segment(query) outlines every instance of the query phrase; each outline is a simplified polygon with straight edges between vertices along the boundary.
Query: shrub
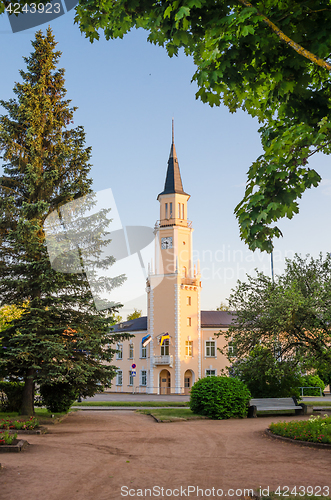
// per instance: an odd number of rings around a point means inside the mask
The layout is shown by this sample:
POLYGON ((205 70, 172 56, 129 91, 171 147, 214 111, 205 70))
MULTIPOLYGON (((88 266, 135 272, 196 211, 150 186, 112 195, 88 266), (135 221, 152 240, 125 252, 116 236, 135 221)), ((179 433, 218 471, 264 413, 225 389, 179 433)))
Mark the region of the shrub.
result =
POLYGON ((0 381, 0 407, 2 411, 9 412, 19 412, 21 407, 24 383, 16 382, 10 382, 0 381))
POLYGON ((237 377, 246 384, 253 398, 278 398, 295 396, 299 398, 300 394, 299 387, 303 385, 298 366, 292 362, 284 360, 282 361, 277 360, 271 351, 265 347, 257 346, 251 350, 249 356, 245 359, 239 360, 233 364, 229 371, 231 375, 237 377))
MULTIPOLYGON (((322 392, 324 391, 325 385, 325 384, 318 375, 307 375, 302 377, 302 387, 312 387, 321 388, 322 392)), ((319 388, 318 390, 311 388, 309 389, 304 389, 303 395, 306 396, 319 396, 320 394, 319 388)))
POLYGON ((190 408, 194 413, 207 416, 213 419, 244 418, 247 416, 248 406, 251 395, 246 385, 238 379, 224 376, 200 378, 192 387, 190 397, 190 408))
POLYGON ((78 396, 78 390, 71 385, 67 383, 61 383, 57 383, 49 384, 44 384, 40 386, 40 393, 43 401, 46 407, 50 412, 59 413, 67 412, 78 396))

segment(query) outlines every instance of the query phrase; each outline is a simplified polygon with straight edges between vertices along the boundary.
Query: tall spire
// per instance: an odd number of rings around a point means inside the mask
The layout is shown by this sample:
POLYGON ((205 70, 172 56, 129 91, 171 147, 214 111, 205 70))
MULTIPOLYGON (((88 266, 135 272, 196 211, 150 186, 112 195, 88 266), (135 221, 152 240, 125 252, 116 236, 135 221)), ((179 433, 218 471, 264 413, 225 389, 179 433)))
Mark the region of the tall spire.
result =
POLYGON ((163 194, 179 193, 180 194, 188 194, 184 192, 181 178, 177 156, 174 141, 174 119, 172 119, 172 140, 169 158, 168 162, 168 166, 164 188, 163 192, 160 193, 159 196, 163 194))

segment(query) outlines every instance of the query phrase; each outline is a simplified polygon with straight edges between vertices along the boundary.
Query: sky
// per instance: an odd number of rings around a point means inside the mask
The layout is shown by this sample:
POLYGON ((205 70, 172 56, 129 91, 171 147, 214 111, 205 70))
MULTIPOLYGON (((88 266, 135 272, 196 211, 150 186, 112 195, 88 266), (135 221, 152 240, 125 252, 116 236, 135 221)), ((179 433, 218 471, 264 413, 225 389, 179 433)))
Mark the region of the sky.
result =
MULTIPOLYGON (((211 108, 194 97, 198 87, 191 80, 195 70, 193 61, 182 53, 170 59, 164 49, 147 43, 147 33, 137 29, 120 40, 106 41, 103 37, 91 44, 73 23, 74 12, 70 11, 50 23, 62 55, 59 66, 65 68, 67 96, 78 109, 74 117, 74 126, 83 125, 86 133, 86 145, 92 147, 91 174, 95 191, 111 188, 122 224, 153 227, 159 216, 159 204, 156 197, 163 190, 171 142, 171 123, 173 116, 175 123, 175 142, 184 189, 191 197, 188 203, 188 217, 193 223, 194 259, 200 259, 202 278, 201 308, 210 310, 225 302, 238 280, 245 281, 246 273, 254 274, 256 268, 270 276, 270 255, 256 251, 252 253, 240 239, 238 226, 233 210, 243 197, 247 171, 252 162, 262 153, 258 131, 258 121, 241 111, 231 115, 225 106, 211 108)), ((284 236, 275 241, 274 266, 276 275, 283 272, 286 258, 292 258, 295 253, 317 257, 320 252, 331 252, 330 216, 331 186, 330 158, 317 153, 310 161, 310 167, 316 169, 323 179, 320 185, 307 191, 300 202, 300 213, 291 220, 281 220, 278 225, 284 236)), ((19 69, 26 69, 22 56, 28 56, 32 50, 31 41, 38 29, 46 30, 46 25, 12 34, 7 15, 3 13, 0 17, 1 68, 0 99, 7 100, 15 96, 12 91, 15 82, 20 80, 19 69)), ((135 307, 146 313, 146 295, 142 294, 124 304, 121 314, 125 318, 135 307)))

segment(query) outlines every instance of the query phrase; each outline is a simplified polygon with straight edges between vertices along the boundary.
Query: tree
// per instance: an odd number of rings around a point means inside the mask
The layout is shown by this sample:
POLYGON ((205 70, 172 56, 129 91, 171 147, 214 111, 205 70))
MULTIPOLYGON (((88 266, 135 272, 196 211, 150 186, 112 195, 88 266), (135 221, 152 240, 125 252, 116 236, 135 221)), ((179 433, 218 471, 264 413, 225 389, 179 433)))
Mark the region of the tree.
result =
MULTIPOLYGON (((74 201, 82 208, 93 203, 92 181, 89 177, 91 148, 85 146, 85 134, 82 126, 72 128, 74 108, 69 106, 70 102, 65 99, 64 70, 56 68, 61 53, 55 50, 56 44, 50 27, 44 37, 40 30, 32 43, 34 51, 25 59, 27 70, 20 72, 23 82, 14 85, 15 99, 0 102, 8 114, 0 117, 0 148, 4 165, 4 174, 0 180, 0 304, 16 307, 26 304, 20 316, 12 319, 9 327, 2 331, 2 345, 0 351, 0 367, 13 378, 25 381, 21 411, 25 414, 33 414, 34 383, 70 383, 83 395, 91 395, 109 383, 115 374, 115 367, 110 364, 115 351, 109 347, 109 327, 112 321, 109 317, 117 309, 96 310, 84 267, 84 272, 69 272, 81 266, 83 252, 85 256, 84 266, 91 255, 98 256, 103 249, 105 230, 109 221, 104 211, 89 217, 80 217, 77 226, 70 228, 73 241, 66 242, 71 247, 63 255, 63 263, 72 265, 66 273, 58 272, 51 265, 47 249, 44 226, 50 215, 63 216, 65 207, 71 215, 74 201), (81 241, 86 237, 86 248, 76 249, 77 237, 81 241)), ((115 259, 109 257, 97 263, 99 267, 111 265, 115 259)), ((125 335, 113 335, 111 343, 128 337, 125 335)), ((101 281, 97 283, 100 292, 110 285, 101 281)), ((57 242, 59 252, 63 243, 60 238, 57 242)), ((113 287, 119 282, 114 280, 113 287)))
POLYGON ((223 102, 232 113, 241 108, 261 122, 259 131, 264 152, 249 168, 244 199, 234 208, 239 223, 241 237, 253 251, 257 248, 270 252, 273 247, 273 238, 281 236, 281 231, 275 223, 282 217, 292 218, 299 210, 298 201, 306 189, 317 185, 321 179, 319 174, 308 167, 308 159, 319 150, 330 155, 331 140, 330 99, 330 84, 331 8, 329 0, 308 0, 304 2, 296 0, 257 0, 252 3, 246 0, 181 0, 171 0, 155 2, 148 0, 112 0, 101 5, 99 0, 80 0, 75 19, 83 33, 93 42, 103 31, 107 39, 121 38, 134 27, 147 29, 149 42, 165 47, 170 57, 177 55, 180 48, 184 48, 185 54, 192 57, 197 69, 193 77, 198 86, 196 97, 213 106, 223 102))
POLYGON ((128 315, 127 314, 127 319, 128 321, 131 320, 138 318, 140 318, 142 315, 142 310, 139 310, 135 308, 133 313, 132 313, 128 315))
POLYGON ((247 358, 252 349, 259 345, 274 353, 276 358, 280 360, 293 359, 299 364, 304 359, 311 362, 312 367, 318 363, 331 361, 331 258, 329 254, 325 259, 321 253, 318 259, 302 258, 297 254, 292 261, 287 259, 285 273, 275 277, 275 283, 268 277, 258 272, 256 277, 247 276, 247 282, 238 282, 229 299, 230 309, 237 312, 233 323, 225 334, 227 340, 232 342, 238 360, 247 358))
POLYGON ((287 397, 300 396, 300 392, 299 387, 303 385, 300 367, 295 360, 280 360, 275 358, 273 351, 259 345, 254 347, 246 358, 235 361, 229 369, 231 376, 239 378, 242 382, 246 384, 253 398, 287 397))
POLYGON ((229 307, 225 302, 221 302, 220 304, 221 305, 217 307, 216 310, 219 311, 229 311, 229 307))

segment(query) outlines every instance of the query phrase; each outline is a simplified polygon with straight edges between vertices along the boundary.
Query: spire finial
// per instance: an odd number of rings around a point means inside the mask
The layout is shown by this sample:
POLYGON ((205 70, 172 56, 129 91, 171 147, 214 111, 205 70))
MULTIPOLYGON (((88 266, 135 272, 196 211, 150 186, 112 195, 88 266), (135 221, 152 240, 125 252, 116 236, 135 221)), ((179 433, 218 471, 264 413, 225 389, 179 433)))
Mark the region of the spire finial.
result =
POLYGON ((174 118, 172 118, 172 144, 174 144, 174 118))

